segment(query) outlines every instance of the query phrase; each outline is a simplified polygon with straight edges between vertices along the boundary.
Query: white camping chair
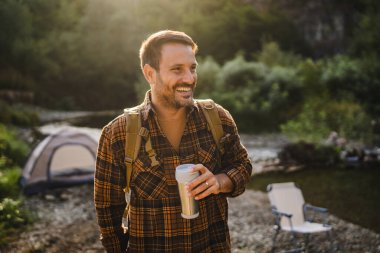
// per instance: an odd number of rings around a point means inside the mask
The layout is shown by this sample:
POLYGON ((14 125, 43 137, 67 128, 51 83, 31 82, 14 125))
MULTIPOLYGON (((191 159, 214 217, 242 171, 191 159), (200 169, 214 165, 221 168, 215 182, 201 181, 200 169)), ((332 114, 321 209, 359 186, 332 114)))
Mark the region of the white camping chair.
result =
POLYGON ((274 252, 276 238, 280 231, 284 231, 291 232, 292 242, 296 248, 287 252, 294 252, 301 249, 297 244, 295 239, 297 233, 304 235, 305 243, 305 249, 307 251, 309 235, 313 233, 326 232, 332 247, 331 228, 332 228, 328 223, 328 211, 326 208, 316 207, 305 203, 301 190, 296 186, 294 182, 288 182, 286 183, 279 183, 269 184, 267 187, 268 196, 272 207, 272 212, 275 217, 275 227, 276 231, 273 240, 272 252, 274 252), (323 219, 323 223, 317 223, 313 222, 318 213, 323 219))

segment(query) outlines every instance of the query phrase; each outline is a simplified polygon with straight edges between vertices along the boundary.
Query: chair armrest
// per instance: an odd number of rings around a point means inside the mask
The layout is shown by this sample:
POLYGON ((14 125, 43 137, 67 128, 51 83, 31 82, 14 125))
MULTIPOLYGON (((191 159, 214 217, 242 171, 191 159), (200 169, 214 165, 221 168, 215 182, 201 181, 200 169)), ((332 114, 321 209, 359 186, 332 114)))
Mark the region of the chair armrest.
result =
POLYGON ((288 213, 278 211, 275 207, 272 207, 272 213, 275 217, 275 226, 277 230, 281 229, 281 218, 284 217, 289 219, 289 223, 291 227, 291 230, 293 230, 292 220, 291 219, 293 215, 288 213))
POLYGON ((304 216, 306 221, 312 222, 315 220, 316 216, 317 213, 321 214, 321 216, 323 219, 323 225, 328 226, 328 209, 326 208, 314 206, 310 204, 304 204, 303 208, 304 216), (308 211, 312 211, 312 216, 308 215, 308 211))
POLYGON ((272 208, 272 213, 276 216, 283 216, 287 218, 291 218, 293 215, 291 214, 278 211, 276 208, 272 208))
POLYGON ((325 213, 328 212, 328 209, 326 208, 314 206, 310 204, 305 204, 304 207, 304 211, 312 210, 313 211, 321 213, 325 213))

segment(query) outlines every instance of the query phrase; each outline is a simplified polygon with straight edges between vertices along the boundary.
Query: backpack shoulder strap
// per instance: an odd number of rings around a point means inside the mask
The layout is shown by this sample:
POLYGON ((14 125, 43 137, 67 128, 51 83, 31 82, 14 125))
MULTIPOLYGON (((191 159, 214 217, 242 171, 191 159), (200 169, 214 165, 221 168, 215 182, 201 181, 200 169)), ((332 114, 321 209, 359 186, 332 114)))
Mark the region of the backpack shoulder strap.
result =
POLYGON ((127 193, 129 192, 132 169, 133 163, 136 159, 138 155, 141 143, 141 137, 139 134, 141 127, 141 119, 139 113, 139 107, 133 107, 135 108, 124 109, 124 114, 126 118, 126 136, 125 153, 126 175, 126 186, 123 190, 127 193))
POLYGON ((206 99, 202 100, 197 100, 197 102, 200 106, 205 117, 207 121, 209 129, 211 130, 212 134, 218 148, 222 154, 224 153, 224 149, 221 143, 222 138, 224 135, 224 133, 221 120, 219 116, 219 114, 214 101, 210 99, 206 99))

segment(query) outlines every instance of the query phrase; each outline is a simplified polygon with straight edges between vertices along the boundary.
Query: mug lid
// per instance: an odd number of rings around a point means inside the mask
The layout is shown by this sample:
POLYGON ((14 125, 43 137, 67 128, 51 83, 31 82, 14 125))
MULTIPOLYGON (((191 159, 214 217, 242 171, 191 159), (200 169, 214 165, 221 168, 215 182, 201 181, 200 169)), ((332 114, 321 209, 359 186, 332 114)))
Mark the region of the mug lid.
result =
POLYGON ((191 170, 194 165, 195 164, 182 164, 176 167, 176 169, 175 176, 177 181, 184 182, 188 182, 192 180, 198 176, 200 174, 197 172, 191 172, 191 170))

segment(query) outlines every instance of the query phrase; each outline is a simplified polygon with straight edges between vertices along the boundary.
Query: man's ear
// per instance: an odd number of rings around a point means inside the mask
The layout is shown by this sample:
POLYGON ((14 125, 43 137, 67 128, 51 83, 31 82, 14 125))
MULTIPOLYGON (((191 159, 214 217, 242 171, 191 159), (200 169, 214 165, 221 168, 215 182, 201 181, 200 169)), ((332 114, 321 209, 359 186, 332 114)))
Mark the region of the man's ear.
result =
POLYGON ((155 84, 156 76, 156 70, 148 64, 145 64, 143 68, 143 71, 145 79, 146 79, 151 86, 155 84))

